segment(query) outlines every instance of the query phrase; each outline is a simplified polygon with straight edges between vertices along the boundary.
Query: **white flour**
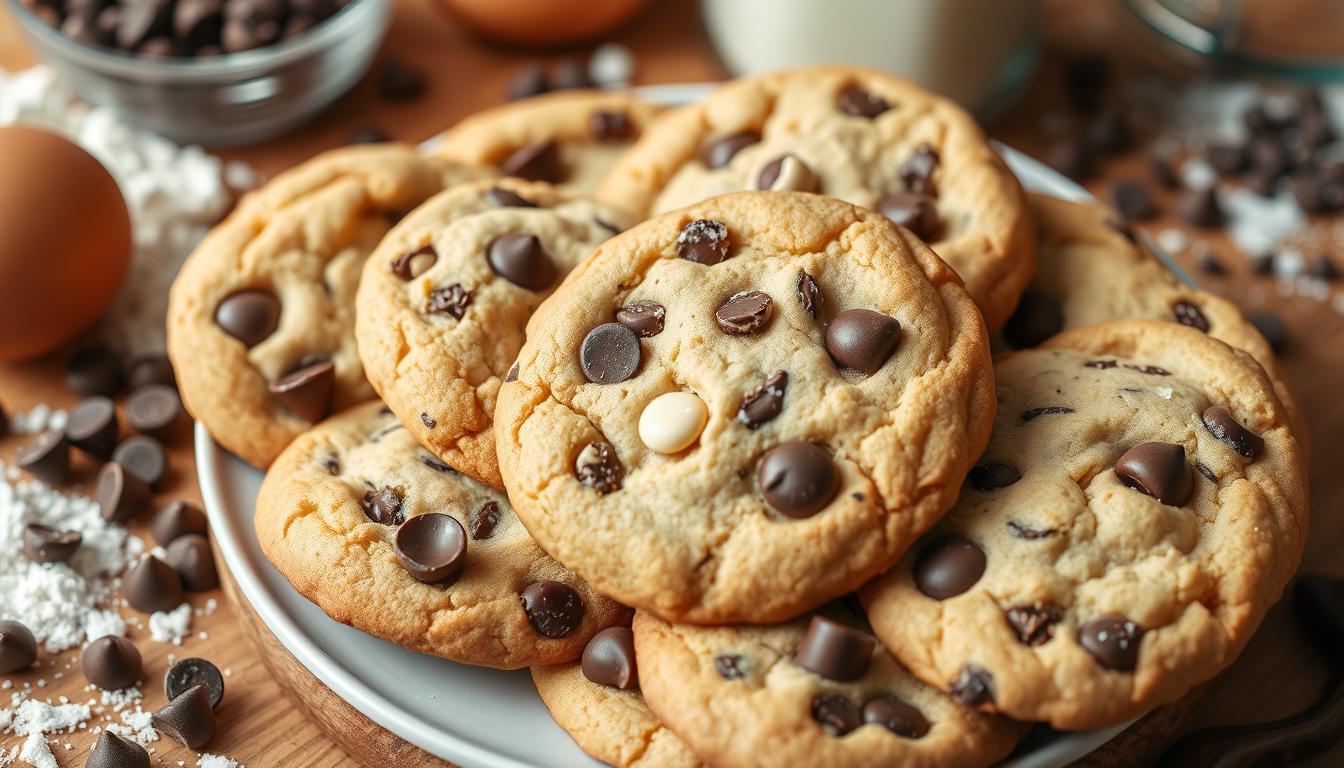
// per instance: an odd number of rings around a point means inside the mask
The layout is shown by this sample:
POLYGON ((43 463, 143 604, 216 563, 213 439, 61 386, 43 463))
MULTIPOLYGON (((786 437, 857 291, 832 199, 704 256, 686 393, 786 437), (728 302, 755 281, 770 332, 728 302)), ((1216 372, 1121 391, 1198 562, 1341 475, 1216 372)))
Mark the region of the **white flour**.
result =
POLYGON ((28 410, 14 413, 9 418, 9 431, 18 434, 32 434, 50 430, 57 430, 64 429, 67 419, 67 415, 65 411, 54 409, 45 404, 39 404, 28 410))
POLYGON ((42 735, 35 733, 28 737, 19 754, 19 759, 37 768, 60 768, 45 739, 42 735))
POLYGON ((246 768, 239 763, 227 757, 211 754, 202 754, 196 764, 200 768, 246 768))
POLYGON ((159 642, 170 642, 175 645, 181 645, 184 637, 189 634, 192 614, 192 606, 188 603, 183 603, 170 612, 156 612, 149 617, 149 627, 152 640, 159 642))

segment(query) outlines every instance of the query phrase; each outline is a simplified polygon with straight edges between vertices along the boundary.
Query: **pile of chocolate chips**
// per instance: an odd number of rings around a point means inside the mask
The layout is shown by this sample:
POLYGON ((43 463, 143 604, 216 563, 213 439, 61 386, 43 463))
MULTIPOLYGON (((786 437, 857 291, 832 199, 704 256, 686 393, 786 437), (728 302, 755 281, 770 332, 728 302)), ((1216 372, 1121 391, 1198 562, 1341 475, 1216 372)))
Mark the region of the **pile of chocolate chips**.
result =
POLYGON ((289 39, 306 32, 344 8, 352 0, 20 0, 32 13, 70 39, 91 46, 115 49, 144 58, 207 58, 259 48, 289 39))

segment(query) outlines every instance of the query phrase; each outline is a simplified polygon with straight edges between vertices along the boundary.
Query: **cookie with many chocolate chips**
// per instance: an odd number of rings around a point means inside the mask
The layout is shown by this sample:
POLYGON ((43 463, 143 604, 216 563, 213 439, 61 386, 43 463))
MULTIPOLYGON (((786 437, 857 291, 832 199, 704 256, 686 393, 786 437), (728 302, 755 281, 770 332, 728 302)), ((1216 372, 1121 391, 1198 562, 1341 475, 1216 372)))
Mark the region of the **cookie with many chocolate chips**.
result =
POLYGON ((504 480, 521 518, 546 549, 612 598, 678 621, 757 622, 783 620, 855 588, 893 564, 912 541, 951 507, 966 472, 985 444, 994 409, 987 341, 980 317, 954 272, 917 239, 869 209, 814 195, 749 192, 725 196, 645 222, 601 246, 532 317, 514 378, 499 390, 495 433, 504 480))
POLYGON ((469 116, 442 135, 436 153, 453 161, 494 166, 507 176, 558 184, 580 194, 592 194, 613 165, 658 115, 662 108, 622 93, 584 90, 567 90, 520 100, 469 116))
POLYGON ((1001 348, 1034 347, 1061 330, 1113 320, 1144 319, 1163 320, 1191 326, 1250 354, 1265 369, 1304 449, 1308 448, 1306 426, 1270 345, 1232 302, 1183 283, 1158 260, 1132 229, 1104 207, 1067 201, 1033 193, 1028 197, 1038 233, 1037 270, 1010 320, 992 340, 1001 348))
POLYGON ((446 463, 480 481, 502 489, 491 426, 496 394, 522 345, 528 317, 575 266, 616 231, 632 222, 626 213, 541 183, 509 179, 461 185, 438 195, 406 217, 385 239, 367 263, 358 294, 356 330, 364 366, 372 385, 415 437, 446 463))
POLYGON ((1024 731, 1023 726, 960 706, 947 695, 917 680, 863 628, 844 618, 816 615, 777 625, 706 627, 670 624, 641 611, 635 615, 634 632, 643 695, 657 717, 707 763, 725 768, 749 768, 784 765, 958 767, 989 766, 1007 755, 1024 731))
POLYGON ((167 340, 184 404, 223 446, 255 466, 265 467, 298 435, 331 412, 374 397, 357 356, 354 333, 354 298, 363 263, 396 219, 448 185, 493 174, 490 170, 419 155, 414 148, 395 144, 341 149, 326 153, 276 177, 265 187, 244 197, 236 211, 210 232, 185 263, 171 290, 167 340))
POLYGON ((1125 721, 1178 698, 1232 663, 1298 566, 1308 520, 1308 494, 1303 463, 1285 412, 1264 372, 1250 357, 1194 329, 1163 321, 1137 320, 1081 327, 1055 336, 1040 349, 1007 353, 996 359, 999 410, 992 438, 957 506, 893 570, 860 592, 876 633, 913 673, 969 705, 1066 730, 1097 728, 1125 721))
POLYGON ((295 440, 273 464, 262 486, 256 506, 255 527, 263 552, 297 590, 336 620, 407 648, 471 664, 501 668, 562 663, 578 658, 590 638, 604 628, 628 621, 629 611, 600 596, 574 574, 546 555, 527 533, 503 494, 453 471, 424 450, 380 403, 370 402, 334 416, 295 440))
POLYGON ((736 80, 702 100, 665 116, 652 126, 612 170, 597 193, 600 200, 628 207, 638 215, 658 215, 731 190, 814 191, 876 210, 921 237, 960 274, 992 330, 1008 317, 1033 269, 1034 243, 1023 191, 970 115, 953 103, 887 73, 851 67, 813 67, 736 80))

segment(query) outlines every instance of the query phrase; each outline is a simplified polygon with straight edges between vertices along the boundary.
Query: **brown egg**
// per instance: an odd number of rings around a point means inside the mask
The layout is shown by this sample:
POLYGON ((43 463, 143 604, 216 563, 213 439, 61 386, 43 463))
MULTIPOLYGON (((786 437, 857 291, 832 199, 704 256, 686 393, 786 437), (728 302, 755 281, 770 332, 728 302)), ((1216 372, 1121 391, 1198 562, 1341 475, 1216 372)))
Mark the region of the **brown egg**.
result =
POLYGON ((644 6, 648 0, 505 0, 440 0, 441 3, 479 34, 506 44, 529 46, 552 46, 596 38, 623 22, 644 6))
POLYGON ((132 247, 130 218, 118 185, 104 167, 86 151, 59 135, 28 126, 0 127, 0 248, 0 362, 29 357, 49 351, 87 328, 103 313, 127 274, 132 247))

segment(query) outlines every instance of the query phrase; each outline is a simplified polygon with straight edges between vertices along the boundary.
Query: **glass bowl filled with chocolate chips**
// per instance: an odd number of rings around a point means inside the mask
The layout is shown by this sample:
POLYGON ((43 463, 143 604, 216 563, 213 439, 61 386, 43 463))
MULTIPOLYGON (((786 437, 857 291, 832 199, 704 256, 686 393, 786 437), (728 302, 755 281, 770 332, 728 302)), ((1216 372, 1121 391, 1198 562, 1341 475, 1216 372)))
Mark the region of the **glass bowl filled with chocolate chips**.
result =
POLYGON ((84 101, 111 108, 177 142, 216 146, 246 144, 275 136, 307 120, 348 90, 366 72, 390 19, 391 0, 5 0, 36 54, 69 82, 84 101))

